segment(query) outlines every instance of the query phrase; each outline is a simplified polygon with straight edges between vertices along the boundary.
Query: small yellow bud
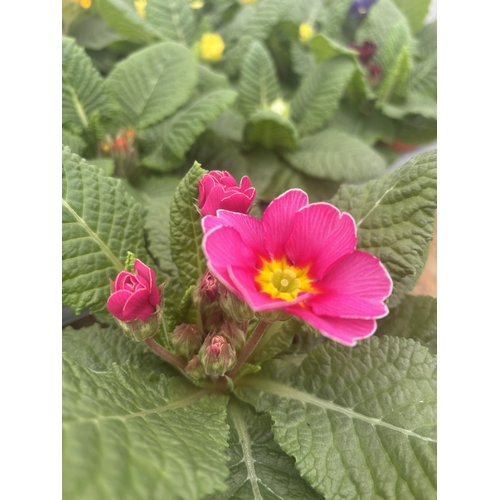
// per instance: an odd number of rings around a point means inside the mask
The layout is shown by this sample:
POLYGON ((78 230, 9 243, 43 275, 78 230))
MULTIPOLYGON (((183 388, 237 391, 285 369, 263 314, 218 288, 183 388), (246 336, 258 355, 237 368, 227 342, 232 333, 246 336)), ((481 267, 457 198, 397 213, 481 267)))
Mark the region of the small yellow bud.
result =
POLYGON ((147 0, 134 0, 134 6, 136 10, 140 17, 144 19, 146 16, 146 12, 147 0))
POLYGON ((191 0, 189 4, 191 8, 197 10, 203 8, 204 4, 204 1, 202 0, 191 0))
POLYGON ((200 42, 199 51, 200 57, 204 60, 212 62, 217 62, 221 60, 223 51, 225 47, 224 42, 222 38, 219 34, 215 33, 205 33, 202 37, 200 42))
POLYGON ((87 9, 91 7, 92 1, 90 0, 81 0, 80 3, 81 7, 85 9, 87 9))
POLYGON ((314 30, 312 26, 307 23, 301 23, 299 27, 299 38, 301 43, 305 43, 313 36, 314 32, 314 30))
POLYGON ((290 114, 290 104, 282 99, 280 98, 279 98, 272 102, 270 106, 270 110, 277 114, 288 118, 290 114))

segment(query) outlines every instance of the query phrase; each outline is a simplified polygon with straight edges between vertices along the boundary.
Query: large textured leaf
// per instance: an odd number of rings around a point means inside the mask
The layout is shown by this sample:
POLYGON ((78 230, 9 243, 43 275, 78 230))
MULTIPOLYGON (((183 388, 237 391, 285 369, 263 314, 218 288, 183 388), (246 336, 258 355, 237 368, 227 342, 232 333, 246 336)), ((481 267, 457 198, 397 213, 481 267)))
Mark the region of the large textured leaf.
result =
POLYGON ((348 12, 352 3, 352 0, 337 0, 334 2, 330 2, 330 9, 329 7, 330 14, 326 20, 324 28, 326 35, 332 38, 337 38, 341 36, 342 27, 348 15, 348 12))
POLYGON ((197 500, 205 495, 226 489, 224 482, 228 474, 224 450, 227 446, 228 428, 226 421, 226 396, 205 393, 178 377, 167 377, 161 375, 158 382, 150 383, 140 370, 130 364, 114 365, 106 373, 95 373, 67 355, 63 356, 63 497, 74 500, 111 500, 155 498, 162 499, 175 497, 184 500, 197 500))
POLYGON ((109 280, 114 278, 124 267, 128 251, 133 252, 142 262, 147 262, 141 215, 142 207, 127 194, 120 180, 107 177, 101 169, 91 165, 65 147, 62 160, 63 170, 62 202, 63 214, 62 276, 63 280, 62 293, 63 304, 70 306, 78 313, 85 307, 90 307, 92 312, 104 309, 109 293, 109 280))
POLYGON ((196 161, 192 167, 177 187, 170 209, 170 237, 172 257, 179 270, 181 280, 185 288, 195 284, 197 280, 206 271, 206 261, 201 247, 201 243, 203 235, 200 216, 197 207, 199 196, 198 182, 207 171, 201 168, 196 161))
POLYGON ((173 42, 163 42, 146 48, 134 53, 123 61, 117 64, 107 80, 113 95, 121 106, 125 123, 131 123, 138 127, 145 127, 156 123, 170 115, 188 100, 198 80, 197 64, 194 55, 188 48, 173 42))
POLYGON ((263 44, 258 41, 254 41, 250 47, 249 51, 245 58, 242 68, 239 84, 239 106, 242 113, 248 117, 258 110, 268 108, 274 100, 278 97, 279 87, 274 64, 269 53, 263 44))
POLYGON ((354 58, 357 58, 358 52, 342 45, 335 41, 326 37, 322 34, 318 34, 310 40, 309 44, 317 62, 322 62, 340 55, 348 55, 354 58))
POLYGON ((67 146, 75 153, 80 155, 86 146, 85 142, 82 137, 62 128, 62 145, 67 146))
POLYGON ((297 131, 290 120, 271 111, 263 110, 254 114, 245 125, 244 134, 245 143, 256 145, 260 145, 268 149, 284 149, 291 150, 295 149, 298 138, 297 131))
POLYGON ((180 166, 185 154, 193 144, 198 136, 206 130, 208 124, 217 117, 235 101, 237 95, 235 91, 223 89, 208 93, 194 99, 172 117, 148 129, 141 131, 139 137, 150 146, 149 154, 143 160, 143 165, 160 170, 170 170, 180 166))
POLYGON ((383 80, 377 92, 379 99, 382 103, 387 102, 393 94, 398 95, 406 95, 408 88, 406 84, 411 68, 411 60, 410 51, 408 46, 404 46, 399 53, 396 60, 383 80))
POLYGON ((120 35, 110 28, 104 19, 99 14, 92 14, 85 17, 79 22, 73 26, 72 23, 70 30, 70 35, 75 38, 78 44, 82 47, 93 50, 101 50, 113 43, 123 38, 120 35))
POLYGON ((185 45, 190 46, 194 41, 196 34, 195 17, 192 9, 186 0, 148 0, 146 6, 146 20, 165 38, 173 41, 177 41, 185 45))
POLYGON ((386 317, 378 321, 377 335, 381 336, 384 335, 408 338, 415 340, 427 347, 432 354, 437 354, 437 299, 429 296, 419 295, 417 296, 407 295, 397 307, 391 309, 390 314, 386 317))
POLYGON ((237 395, 255 406, 258 411, 267 411, 273 420, 274 437, 283 450, 294 457, 301 475, 328 500, 340 498, 365 499, 436 499, 436 359, 426 348, 411 340, 392 337, 371 337, 352 349, 333 342, 327 342, 313 349, 298 367, 278 361, 269 361, 258 375, 243 378, 238 384, 237 395))
POLYGON ((245 27, 243 34, 247 34, 256 39, 265 40, 270 34, 274 27, 284 16, 289 8, 289 0, 261 0, 254 7, 254 11, 253 15, 249 20, 245 27))
POLYGON ((301 140, 296 151, 286 154, 287 160, 297 169, 314 177, 336 181, 359 182, 374 178, 383 173, 386 167, 384 159, 364 142, 355 136, 349 135, 335 128, 325 130, 301 140))
POLYGON ((171 366, 152 352, 144 343, 133 340, 125 336, 121 328, 116 325, 112 325, 104 328, 97 324, 76 330, 71 327, 64 328, 62 335, 62 348, 74 361, 95 373, 103 373, 111 370, 114 363, 122 365, 128 362, 142 370, 145 375, 152 373, 159 374, 164 373, 168 375, 178 375, 177 371, 171 366))
POLYGON ((146 209, 145 222, 144 226, 146 239, 146 245, 149 252, 158 266, 166 273, 171 276, 177 272, 176 267, 172 260, 170 249, 170 205, 177 187, 181 178, 170 176, 165 176, 159 177, 155 176, 150 178, 143 178, 139 185, 135 186, 135 189, 146 209))
POLYGON ((228 490, 209 497, 205 500, 277 500, 281 499, 292 500, 319 500, 323 497, 316 493, 300 476, 294 465, 294 460, 283 452, 274 440, 271 428, 271 419, 266 415, 257 415, 250 406, 233 399, 230 403, 228 409, 228 421, 230 425, 229 447, 228 451, 230 458, 229 467, 231 475, 227 482, 228 490))
POLYGON ((151 43, 162 39, 162 36, 156 28, 139 15, 132 0, 97 0, 96 4, 98 12, 106 21, 111 28, 124 37, 131 41, 151 43))
POLYGON ((62 36, 62 124, 72 124, 83 129, 87 128, 91 114, 96 111, 104 115, 107 111, 107 101, 108 97, 103 80, 82 48, 77 45, 75 40, 62 36))
POLYGON ((416 33, 420 30, 427 16, 431 2, 431 0, 392 0, 399 8, 401 12, 405 15, 408 21, 413 32, 416 33))
POLYGON ((307 76, 313 69, 316 65, 315 58, 313 54, 305 49, 300 43, 296 42, 292 42, 290 49, 290 54, 293 71, 299 75, 303 77, 307 76))
POLYGON ((397 170, 378 179, 359 186, 342 186, 331 202, 341 210, 350 212, 357 224, 358 249, 366 251, 379 257, 388 270, 393 280, 394 288, 388 303, 390 307, 397 305, 407 291, 412 289, 425 263, 428 244, 432 240, 434 229, 434 213, 437 205, 436 178, 436 150, 419 154, 397 170))
POLYGON ((326 121, 332 117, 347 86, 352 77, 356 66, 352 59, 347 56, 339 56, 334 59, 326 61, 315 67, 309 75, 305 77, 291 103, 291 111, 293 120, 297 123, 300 134, 307 135, 321 128, 326 121))

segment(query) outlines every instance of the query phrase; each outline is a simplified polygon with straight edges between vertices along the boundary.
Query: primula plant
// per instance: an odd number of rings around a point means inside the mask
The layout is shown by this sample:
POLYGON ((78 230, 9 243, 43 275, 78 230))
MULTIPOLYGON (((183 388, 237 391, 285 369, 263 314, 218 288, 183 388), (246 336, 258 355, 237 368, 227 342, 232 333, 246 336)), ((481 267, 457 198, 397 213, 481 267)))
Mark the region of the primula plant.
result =
POLYGON ((436 23, 423 25, 430 1, 378 0, 63 0, 62 108, 63 224, 62 303, 87 319, 63 328, 63 497, 68 500, 183 500, 436 499, 436 298, 411 294, 427 260, 436 207, 436 150, 421 153, 396 170, 387 168, 401 152, 436 139, 436 23))

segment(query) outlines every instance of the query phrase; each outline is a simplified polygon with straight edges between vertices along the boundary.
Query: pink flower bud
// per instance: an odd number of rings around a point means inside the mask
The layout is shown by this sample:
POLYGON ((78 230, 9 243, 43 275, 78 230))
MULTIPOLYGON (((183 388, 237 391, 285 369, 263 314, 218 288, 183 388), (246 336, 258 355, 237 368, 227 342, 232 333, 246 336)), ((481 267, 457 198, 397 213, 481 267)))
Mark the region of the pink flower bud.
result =
POLYGON ((134 268, 135 274, 127 271, 123 271, 119 273, 114 282, 111 282, 111 295, 108 300, 107 305, 108 310, 114 317, 123 322, 129 322, 138 319, 145 323, 151 315, 155 314, 161 302, 161 294, 159 289, 156 285, 154 271, 137 259, 134 264, 134 268))
POLYGON ((240 186, 238 186, 235 179, 227 171, 211 171, 199 180, 199 203, 202 215, 216 215, 218 208, 240 213, 247 213, 250 209, 256 195, 255 188, 251 187, 250 179, 246 176, 241 179, 240 186))
POLYGON ((236 353, 232 347, 222 335, 208 335, 200 351, 200 359, 208 375, 222 375, 232 368, 236 362, 236 353))
POLYGON ((217 280, 211 271, 207 270, 203 276, 199 279, 197 285, 193 291, 193 300, 195 304, 204 306, 214 302, 217 298, 218 292, 218 284, 217 280))
POLYGON ((198 352, 202 344, 202 335, 199 329, 195 325, 189 324, 181 324, 174 329, 170 338, 175 351, 179 355, 189 359, 193 354, 198 352))
POLYGON ((248 304, 220 283, 219 284, 219 303, 220 307, 228 317, 237 321, 251 320, 255 314, 248 304))
POLYGON ((245 333, 241 330, 233 323, 226 321, 222 324, 218 334, 224 337, 230 344, 237 353, 242 348, 245 343, 246 338, 245 333))
POLYGON ((376 53, 377 47, 375 43, 368 41, 364 41, 357 49, 359 53, 359 58, 361 63, 367 65, 370 60, 372 56, 376 53))
POLYGON ((194 379, 199 379, 207 374, 200 360, 199 356, 195 355, 188 363, 185 370, 188 375, 194 379))
POLYGON ((376 64, 373 64, 368 67, 370 79, 374 82, 378 82, 381 76, 382 70, 380 66, 376 64))

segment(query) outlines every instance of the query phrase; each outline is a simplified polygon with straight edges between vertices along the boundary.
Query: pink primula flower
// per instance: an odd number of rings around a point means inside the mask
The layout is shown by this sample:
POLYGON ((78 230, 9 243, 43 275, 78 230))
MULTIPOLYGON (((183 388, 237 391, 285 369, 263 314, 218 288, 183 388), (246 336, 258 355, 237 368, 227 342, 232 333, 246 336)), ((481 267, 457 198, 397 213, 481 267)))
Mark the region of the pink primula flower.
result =
POLYGON ((206 216, 202 221, 204 233, 203 246, 208 266, 220 281, 257 311, 268 311, 280 309, 309 323, 327 337, 350 346, 374 333, 376 328, 376 319, 386 315, 389 309, 383 302, 392 292, 392 281, 387 271, 378 258, 370 254, 356 250, 356 226, 352 217, 328 203, 309 203, 306 192, 293 188, 272 201, 259 220, 249 215, 218 210, 217 216, 206 216))
POLYGON ((107 308, 111 314, 121 321, 127 322, 139 319, 145 322, 156 310, 156 306, 160 304, 161 300, 161 294, 156 284, 154 271, 136 258, 134 265, 135 274, 127 271, 121 271, 112 285, 112 293, 107 302, 107 308))
POLYGON ((246 214, 249 210, 255 198, 256 194, 255 188, 251 187, 250 179, 246 176, 241 179, 240 186, 238 186, 235 179, 226 171, 211 171, 199 180, 199 203, 202 215, 215 215, 218 209, 223 209, 246 214))

